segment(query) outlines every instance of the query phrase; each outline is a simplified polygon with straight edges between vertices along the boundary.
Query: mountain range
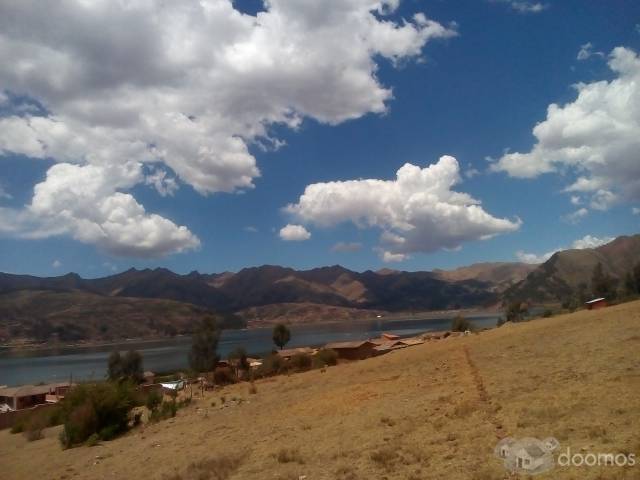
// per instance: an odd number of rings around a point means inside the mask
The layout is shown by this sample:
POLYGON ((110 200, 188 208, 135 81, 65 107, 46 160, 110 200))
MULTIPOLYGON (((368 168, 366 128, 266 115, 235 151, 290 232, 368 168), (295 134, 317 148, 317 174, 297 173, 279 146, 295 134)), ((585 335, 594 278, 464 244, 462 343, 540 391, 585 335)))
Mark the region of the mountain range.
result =
POLYGON ((120 338, 172 335, 176 333, 188 333, 203 315, 215 313, 224 328, 264 325, 275 322, 347 321, 395 312, 416 312, 468 308, 499 308, 503 302, 518 300, 540 303, 561 302, 589 283, 594 266, 601 263, 605 272, 621 280, 631 265, 640 260, 640 235, 620 237, 608 244, 594 249, 559 251, 541 265, 518 263, 481 263, 452 270, 410 272, 387 269, 376 271, 355 272, 338 265, 301 271, 279 266, 267 265, 214 274, 194 272, 182 275, 163 268, 138 270, 134 269, 103 278, 85 279, 73 273, 57 277, 43 277, 0 273, 0 338, 6 343, 18 338, 45 341, 52 337, 64 340, 77 339, 116 340, 120 338))

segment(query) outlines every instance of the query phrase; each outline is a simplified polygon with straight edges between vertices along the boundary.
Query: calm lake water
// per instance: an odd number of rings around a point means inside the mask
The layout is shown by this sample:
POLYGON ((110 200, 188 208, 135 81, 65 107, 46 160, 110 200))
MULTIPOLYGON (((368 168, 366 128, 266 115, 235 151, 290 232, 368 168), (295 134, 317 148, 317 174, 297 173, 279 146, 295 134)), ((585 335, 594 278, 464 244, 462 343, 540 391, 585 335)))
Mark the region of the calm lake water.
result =
MULTIPOLYGON (((190 337, 178 337, 172 339, 147 342, 125 342, 117 346, 83 347, 72 347, 33 351, 0 351, 0 384, 10 386, 43 382, 67 381, 72 375, 74 380, 101 379, 105 377, 108 356, 115 349, 125 350, 136 349, 143 355, 144 369, 159 372, 173 371, 186 368, 188 364, 187 357, 191 341, 190 337)), ((378 337, 383 331, 403 336, 412 336, 422 332, 448 330, 451 325, 451 319, 432 319, 390 320, 378 319, 370 321, 358 321, 345 324, 316 324, 296 326, 291 327, 291 340, 287 348, 303 346, 320 346, 329 342, 356 340, 378 337)), ((271 336, 272 328, 258 328, 247 330, 227 330, 222 333, 218 349, 220 356, 224 357, 237 347, 242 346, 251 354, 258 355, 270 352, 273 347, 271 336)), ((498 316, 478 316, 470 319, 477 328, 495 327, 498 316)))

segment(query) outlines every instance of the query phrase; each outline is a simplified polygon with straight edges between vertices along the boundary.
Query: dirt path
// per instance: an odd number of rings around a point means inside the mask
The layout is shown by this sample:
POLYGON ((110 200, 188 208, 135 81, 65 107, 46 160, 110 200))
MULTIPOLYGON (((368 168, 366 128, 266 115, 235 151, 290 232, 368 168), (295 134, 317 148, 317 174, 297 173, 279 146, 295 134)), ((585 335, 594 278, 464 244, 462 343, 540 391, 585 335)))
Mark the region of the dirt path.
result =
POLYGON ((463 348, 466 362, 479 398, 483 411, 486 420, 494 426, 497 439, 505 438, 506 434, 502 424, 495 414, 497 406, 489 395, 486 389, 480 372, 475 363, 471 357, 470 350, 466 344, 463 348))

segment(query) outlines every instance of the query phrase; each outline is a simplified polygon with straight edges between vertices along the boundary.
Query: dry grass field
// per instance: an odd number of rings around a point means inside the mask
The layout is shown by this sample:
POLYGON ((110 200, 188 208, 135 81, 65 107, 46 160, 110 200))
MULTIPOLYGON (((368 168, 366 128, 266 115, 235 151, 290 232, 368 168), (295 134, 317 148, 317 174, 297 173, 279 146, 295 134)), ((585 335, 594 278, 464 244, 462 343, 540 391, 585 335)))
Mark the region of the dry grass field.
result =
MULTIPOLYGON (((136 428, 122 438, 96 446, 61 450, 57 437, 60 427, 48 429, 43 440, 28 443, 23 436, 0 431, 0 469, 3 479, 240 479, 347 480, 370 479, 468 479, 486 480, 512 478, 492 452, 499 437, 513 436, 557 437, 561 451, 633 453, 640 456, 640 301, 596 311, 586 311, 502 327, 476 335, 431 342, 364 361, 256 382, 257 393, 249 394, 249 384, 239 384, 199 398, 174 419, 136 428)), ((639 479, 640 467, 558 467, 536 479, 639 479)))

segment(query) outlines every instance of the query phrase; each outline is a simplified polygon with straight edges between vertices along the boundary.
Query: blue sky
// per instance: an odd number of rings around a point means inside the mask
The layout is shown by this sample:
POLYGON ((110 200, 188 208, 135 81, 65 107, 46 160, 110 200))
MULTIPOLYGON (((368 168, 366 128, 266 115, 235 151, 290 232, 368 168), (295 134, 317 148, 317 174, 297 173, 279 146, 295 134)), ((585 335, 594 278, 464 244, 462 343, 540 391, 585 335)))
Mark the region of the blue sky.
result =
MULTIPOLYGON (((13 72, 0 73, 0 114, 6 122, 0 132, 0 271, 49 275, 73 271, 92 278, 128 268, 165 266, 177 272, 217 272, 264 264, 307 268, 338 263, 359 271, 384 267, 413 270, 454 267, 482 261, 514 261, 528 254, 541 256, 558 248, 584 246, 623 234, 637 233, 640 217, 633 209, 640 207, 638 139, 640 92, 627 90, 640 75, 640 4, 632 1, 547 1, 538 12, 521 12, 509 1, 420 2, 404 0, 395 11, 374 12, 370 18, 394 22, 401 29, 405 18, 414 22, 412 47, 394 38, 393 55, 376 39, 361 48, 371 53, 377 86, 394 92, 381 103, 366 96, 355 101, 354 92, 380 93, 368 83, 353 91, 340 80, 329 90, 292 70, 232 70, 208 64, 209 73, 230 75, 222 84, 204 85, 197 101, 209 107, 191 121, 212 116, 203 140, 188 129, 178 139, 132 128, 126 134, 148 146, 145 152, 112 144, 114 132, 103 138, 92 129, 106 121, 95 111, 110 103, 109 95, 135 83, 135 97, 169 95, 167 88, 155 88, 164 74, 162 55, 143 69, 133 60, 96 75, 83 50, 89 43, 85 29, 92 19, 74 11, 69 0, 70 31, 77 27, 78 36, 61 39, 52 34, 33 39, 22 55, 37 66, 34 71, 21 70, 23 65, 2 57, 2 65, 17 65, 13 72), (473 197, 490 219, 477 224, 465 212, 455 223, 427 212, 437 209, 430 199, 418 201, 419 213, 406 213, 404 185, 389 186, 400 198, 390 201, 374 185, 337 183, 361 179, 392 181, 405 162, 424 169, 445 155, 456 157, 459 180, 450 190, 468 195, 466 200, 451 200, 449 189, 435 191, 436 200, 466 211, 473 197), (229 137, 244 136, 248 150, 232 171, 250 172, 252 157, 261 175, 220 184, 233 174, 219 171, 205 181, 189 155, 199 143, 216 150, 221 145, 208 140, 235 121, 243 131, 229 130, 229 137), (60 85, 46 86, 49 64, 38 65, 40 48, 56 49, 79 77, 59 78, 60 85), (131 215, 131 221, 110 231, 114 218, 95 220, 92 210, 116 201, 115 192, 130 194, 118 215, 131 215), (27 138, 21 123, 43 115, 66 123, 71 137, 57 138, 54 127, 31 128, 27 138), (581 83, 594 86, 592 96, 602 107, 582 108, 574 84, 581 83), (279 233, 286 224, 301 225, 311 238, 286 242, 279 233), (410 20, 420 11, 442 28, 420 38, 421 20, 410 20), (139 171, 111 173, 129 152, 138 159, 139 171), (554 102, 562 106, 575 104, 577 113, 548 118, 547 107, 554 102), (105 178, 88 196, 77 195, 74 185, 92 182, 98 175, 105 178), (174 180, 155 190, 146 179, 161 171, 174 180), (556 138, 554 130, 584 124, 588 132, 556 138), (170 158, 159 160, 147 151, 166 142, 170 158), (547 120, 551 130, 537 140, 531 129, 547 120), (329 207, 322 199, 332 199, 328 187, 345 194, 329 207), (568 158, 567 147, 580 148, 591 153, 568 158), (307 186, 316 184, 318 195, 301 200, 307 186), (580 176, 590 180, 589 187, 571 188, 580 176), (30 140, 47 147, 44 152, 24 147, 30 140), (349 211, 365 192, 371 202, 349 211), (210 92, 220 85, 228 94, 223 100, 210 92), (346 251, 334 251, 338 241, 353 245, 346 251), (381 239, 385 232, 401 237, 401 241, 381 239), (610 132, 596 143, 592 138, 600 132, 610 132), (44 184, 39 196, 33 195, 36 184, 44 184), (79 100, 97 109, 83 111, 79 100), (82 138, 82 146, 72 145, 71 138, 82 138), (507 152, 520 152, 525 156, 513 159, 507 152), (259 109, 254 105, 264 101, 270 108, 259 109), (232 89, 240 83, 251 91, 232 89), (59 213, 72 204, 71 214, 59 213), (72 194, 61 190, 66 181, 72 194)), ((281 46, 294 44, 299 36, 285 28, 282 37, 269 36, 249 68, 270 55, 287 56, 281 46)), ((343 21, 319 18, 317 11, 289 11, 285 0, 273 7, 287 23, 343 21)), ((15 7, 10 17, 27 31, 38 24, 37 13, 15 7)), ((151 118, 163 119, 174 104, 163 98, 159 107, 143 104, 151 118)), ((0 47, 28 42, 11 30, 0 37, 0 47)), ((117 57, 113 39, 97 38, 96 45, 106 42, 104 63, 117 57)), ((236 2, 235 9, 251 15, 262 8, 258 2, 236 2)), ((102 20, 121 26, 123 12, 101 11, 102 20)), ((313 67, 331 86, 333 70, 313 67)), ((305 43, 323 61, 324 47, 305 43)), ((351 68, 348 50, 338 64, 351 68)), ((375 3, 363 1, 364 12, 372 11, 375 3)), ((181 82, 166 74, 167 84, 181 82)), ((414 194, 430 186, 420 183, 414 194)), ((195 105, 190 97, 180 105, 195 105)))

